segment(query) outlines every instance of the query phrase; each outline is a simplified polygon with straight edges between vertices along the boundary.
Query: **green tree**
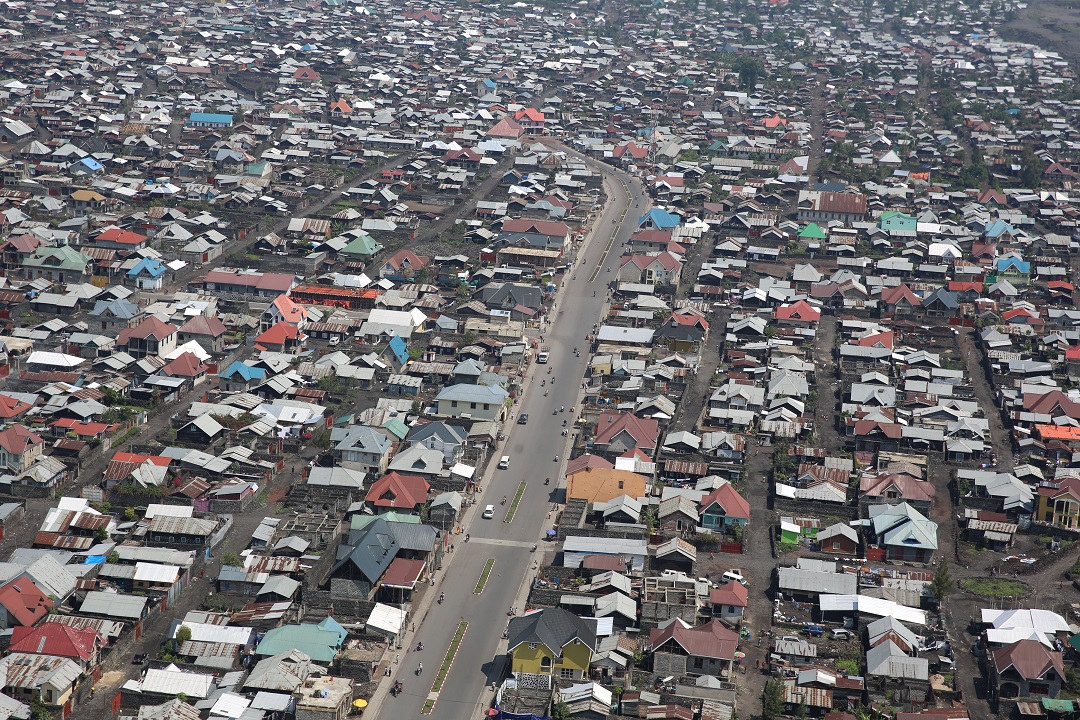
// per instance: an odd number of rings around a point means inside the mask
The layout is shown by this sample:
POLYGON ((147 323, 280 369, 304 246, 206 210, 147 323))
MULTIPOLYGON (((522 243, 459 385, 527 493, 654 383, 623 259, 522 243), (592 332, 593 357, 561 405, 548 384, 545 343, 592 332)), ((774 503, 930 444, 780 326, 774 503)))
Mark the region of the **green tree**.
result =
POLYGON ((105 527, 101 527, 96 529, 94 533, 94 539, 99 542, 103 542, 109 540, 109 532, 105 527))
POLYGON ((192 636, 192 631, 190 627, 186 625, 181 625, 177 631, 175 637, 176 642, 178 646, 191 640, 192 636))
POLYGON ((739 55, 732 64, 732 70, 738 74, 740 87, 753 90, 756 85, 759 78, 763 75, 764 69, 760 61, 755 58, 744 55, 739 55))
POLYGON ((571 716, 570 708, 565 702, 557 701, 552 706, 552 711, 551 716, 552 720, 570 720, 571 716))
POLYGON ((126 507, 123 512, 123 519, 126 521, 134 521, 137 516, 135 509, 131 507, 126 507))
POLYGON ((931 583, 930 590, 933 595, 939 602, 944 601, 954 585, 946 562, 943 559, 938 565, 931 583))
POLYGON ((1037 189, 1040 184, 1043 172, 1042 163, 1030 147, 1024 149, 1021 159, 1020 180, 1025 187, 1031 189, 1037 189))
POLYGON ((230 566, 243 567, 243 562, 237 553, 232 551, 228 551, 222 554, 222 564, 226 566, 230 566))
POLYGON ((31 703, 31 714, 32 720, 54 720, 54 717, 48 706, 44 702, 39 693, 35 693, 31 703))
POLYGON ((329 429, 323 427, 318 429, 312 434, 311 445, 320 449, 326 449, 330 447, 331 443, 331 433, 329 429))
POLYGON ((765 720, 771 720, 784 714, 785 709, 784 696, 784 686, 781 680, 777 679, 770 679, 765 686, 763 696, 763 710, 762 715, 765 720))

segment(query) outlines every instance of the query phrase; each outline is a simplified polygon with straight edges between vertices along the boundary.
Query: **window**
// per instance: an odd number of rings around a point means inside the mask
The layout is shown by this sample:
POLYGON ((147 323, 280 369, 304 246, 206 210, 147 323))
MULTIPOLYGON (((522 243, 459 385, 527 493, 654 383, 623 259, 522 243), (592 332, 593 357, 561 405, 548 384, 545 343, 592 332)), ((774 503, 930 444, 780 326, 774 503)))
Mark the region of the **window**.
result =
POLYGON ((475 402, 471 402, 473 403, 470 403, 470 409, 475 409, 477 408, 477 404, 475 402))
POLYGON ((200 537, 195 537, 194 540, 195 544, 202 544, 202 538, 200 537))
POLYGON ((577 672, 574 668, 566 668, 564 667, 559 670, 560 677, 564 679, 575 679, 577 672))
POLYGON ((624 481, 620 481, 622 480, 618 481, 618 489, 624 489, 624 481))
POLYGON ((538 646, 537 643, 529 643, 529 649, 532 650, 536 650, 538 646))
POLYGON ((841 545, 839 541, 840 540, 833 540, 832 543, 831 548, 834 550, 839 550, 841 549, 841 545))
POLYGON ((451 401, 451 407, 455 408, 458 406, 458 402, 456 401, 451 401))
POLYGON ((693 659, 693 667, 696 669, 701 669, 704 667, 704 663, 703 658, 697 657, 693 659))
POLYGON ((552 666, 552 659, 549 657, 542 657, 540 664, 542 669, 550 670, 552 666))

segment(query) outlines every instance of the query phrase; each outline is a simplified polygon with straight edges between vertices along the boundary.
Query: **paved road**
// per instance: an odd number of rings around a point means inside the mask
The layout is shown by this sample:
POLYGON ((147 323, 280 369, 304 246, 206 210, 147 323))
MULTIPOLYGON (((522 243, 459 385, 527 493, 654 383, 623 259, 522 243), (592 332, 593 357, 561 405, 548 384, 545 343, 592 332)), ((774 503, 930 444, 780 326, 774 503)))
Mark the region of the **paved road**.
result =
MULTIPOLYGON (((571 272, 558 296, 555 317, 544 336, 551 353, 551 363, 532 367, 521 404, 514 411, 530 414, 527 425, 507 425, 507 439, 501 452, 511 457, 509 470, 491 470, 483 485, 483 493, 466 519, 465 528, 472 536, 468 544, 459 536, 437 581, 446 596, 445 604, 432 603, 417 623, 419 628, 394 671, 404 686, 404 694, 394 698, 378 693, 372 707, 378 717, 418 717, 460 618, 470 625, 432 716, 448 720, 477 719, 493 699, 489 684, 504 677, 501 637, 508 621, 507 610, 518 602, 525 582, 531 580, 538 557, 530 552, 554 519, 549 519, 550 504, 563 498, 559 487, 568 439, 561 436, 563 418, 573 422, 568 410, 578 405, 580 388, 588 357, 585 338, 600 315, 605 301, 606 284, 615 277, 622 245, 633 231, 638 216, 647 206, 647 199, 637 179, 590 160, 590 166, 605 173, 610 199, 576 270, 571 272), (504 494, 512 500, 520 481, 529 483, 512 524, 502 521, 510 504, 499 505, 504 494), (482 595, 472 593, 488 558, 496 560, 492 574, 482 595), (495 519, 483 520, 479 514, 486 503, 496 506, 495 519), (547 397, 538 380, 549 381, 553 376, 557 381, 547 397), (626 181, 639 207, 629 201, 622 184, 626 181), (603 266, 593 282, 589 280, 602 256, 603 266), (609 253, 604 252, 614 231, 618 233, 609 253), (413 673, 420 662, 425 666, 421 678, 413 673), (424 640, 424 651, 415 651, 417 639, 424 640), (544 486, 545 477, 552 477, 552 485, 544 486), (574 346, 582 352, 579 358, 573 355, 574 346), (562 405, 567 412, 552 415, 562 405)), ((541 541, 541 551, 552 547, 541 541)))

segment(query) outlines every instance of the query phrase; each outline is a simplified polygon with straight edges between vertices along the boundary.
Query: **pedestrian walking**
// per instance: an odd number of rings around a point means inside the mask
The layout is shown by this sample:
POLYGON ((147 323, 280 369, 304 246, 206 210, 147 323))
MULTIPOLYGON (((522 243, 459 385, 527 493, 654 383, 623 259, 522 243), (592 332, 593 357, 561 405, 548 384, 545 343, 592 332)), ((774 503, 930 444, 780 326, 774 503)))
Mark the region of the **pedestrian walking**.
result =
POLYGON ((396 654, 398 655, 395 655, 394 661, 393 661, 395 665, 399 663, 400 659, 400 654, 396 654))

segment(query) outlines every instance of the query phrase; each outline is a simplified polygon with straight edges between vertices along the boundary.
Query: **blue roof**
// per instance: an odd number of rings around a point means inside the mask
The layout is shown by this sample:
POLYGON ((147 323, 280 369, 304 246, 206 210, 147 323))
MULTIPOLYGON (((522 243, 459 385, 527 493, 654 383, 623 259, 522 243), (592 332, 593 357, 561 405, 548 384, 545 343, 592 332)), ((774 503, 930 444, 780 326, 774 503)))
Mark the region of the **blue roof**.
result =
POLYGON ((1014 232, 1014 228, 1009 224, 999 218, 989 225, 984 231, 984 235, 989 238, 993 238, 1000 237, 1002 234, 1014 232))
POLYGON ((167 271, 167 267, 159 260, 151 258, 144 258, 134 267, 127 273, 128 277, 136 277, 141 274, 145 274, 152 278, 156 278, 162 276, 167 271))
POLYGON ((80 162, 88 168, 95 171, 104 169, 104 166, 93 157, 87 157, 80 160, 80 162))
POLYGON ((401 364, 403 364, 409 360, 408 349, 405 340, 399 336, 394 336, 389 343, 389 348, 393 353, 396 359, 401 364))
POLYGON ((189 122, 198 123, 226 124, 231 125, 233 121, 233 116, 228 114, 218 113, 210 113, 192 112, 189 117, 189 122))
POLYGON ((220 374, 220 377, 228 379, 236 375, 245 380, 260 380, 265 377, 266 371, 264 368, 250 366, 238 360, 233 362, 224 372, 220 374))
POLYGON ((999 258, 997 261, 996 267, 998 271, 1003 271, 1007 270, 1011 267, 1022 273, 1030 273, 1030 263, 1013 257, 1006 257, 1004 258, 999 258))
POLYGON ((483 82, 484 86, 488 88, 493 89, 497 88, 497 84, 493 80, 489 79, 485 79, 483 82))
POLYGON ((647 213, 639 218, 638 225, 641 226, 649 221, 659 229, 668 229, 676 227, 680 221, 679 216, 670 213, 660 208, 653 208, 647 213))

